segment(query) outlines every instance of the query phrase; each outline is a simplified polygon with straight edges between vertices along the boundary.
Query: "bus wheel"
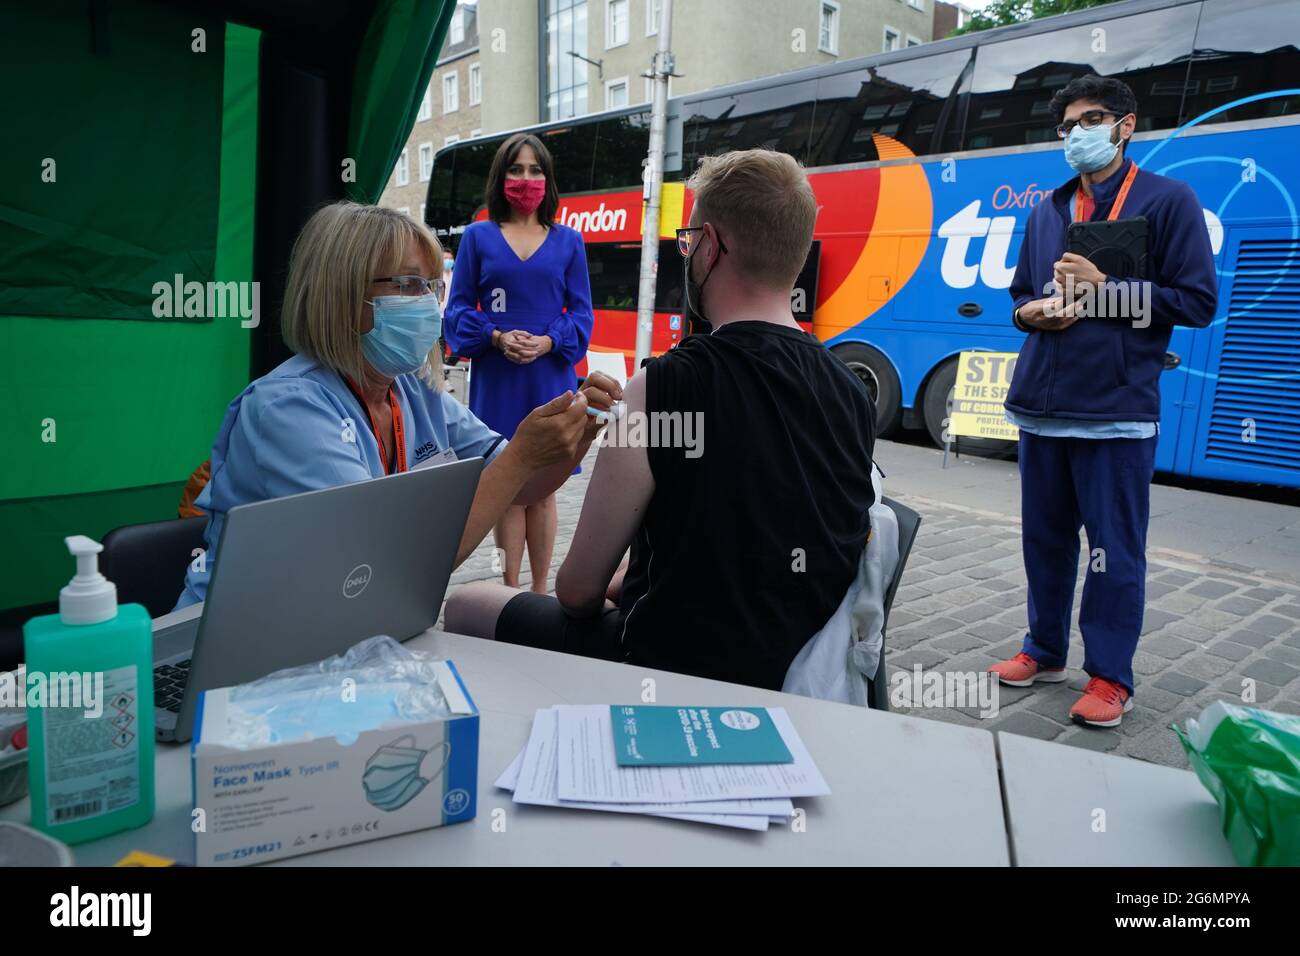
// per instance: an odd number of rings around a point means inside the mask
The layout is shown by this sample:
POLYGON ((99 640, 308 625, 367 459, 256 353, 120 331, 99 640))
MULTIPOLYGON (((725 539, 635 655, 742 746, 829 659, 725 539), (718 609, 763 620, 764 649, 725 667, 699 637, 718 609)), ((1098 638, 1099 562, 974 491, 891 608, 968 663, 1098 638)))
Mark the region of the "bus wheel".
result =
POLYGON ((832 351, 865 385, 876 407, 877 421, 877 437, 886 437, 896 429, 901 415, 901 386, 897 375, 888 360, 875 348, 859 343, 848 343, 835 347, 832 351))
MULTIPOLYGON (((950 403, 954 390, 958 365, 958 360, 954 358, 939 366, 933 373, 925 390, 923 404, 925 425, 933 443, 942 448, 944 444, 945 423, 950 413, 950 403)), ((990 458, 1015 459, 1017 442, 961 437, 959 452, 990 458)))

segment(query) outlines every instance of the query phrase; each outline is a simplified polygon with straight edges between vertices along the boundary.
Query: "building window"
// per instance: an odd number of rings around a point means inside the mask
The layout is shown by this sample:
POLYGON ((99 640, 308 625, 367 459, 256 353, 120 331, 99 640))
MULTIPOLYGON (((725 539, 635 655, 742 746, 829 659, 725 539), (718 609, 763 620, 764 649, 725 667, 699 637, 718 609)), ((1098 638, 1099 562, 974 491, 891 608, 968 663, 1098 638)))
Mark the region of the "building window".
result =
POLYGON ((470 133, 470 138, 475 138, 481 136, 482 132, 481 128, 476 128, 478 129, 473 129, 470 133))
POLYGON ((838 56, 839 3, 828 0, 821 0, 820 9, 818 50, 838 56))
POLYGON ((605 86, 605 109, 612 109, 628 106, 628 93, 629 81, 627 76, 622 78, 606 81, 605 86))
POLYGON ((453 14, 450 24, 450 44, 459 44, 463 42, 465 38, 464 19, 464 11, 458 7, 453 14))
POLYGON ((909 34, 906 39, 906 47, 913 47, 921 45, 923 41, 909 34))
POLYGON ((920 11, 925 11, 925 4, 924 0, 907 0, 909 6, 920 11))
POLYGON ((629 29, 628 0, 606 0, 606 49, 627 44, 629 40, 629 29))
POLYGON ((395 171, 395 185, 400 187, 409 185, 409 150, 404 148, 398 158, 395 171))
POLYGON ((432 88, 431 85, 425 89, 421 102, 417 116, 417 121, 425 121, 431 119, 432 115, 432 88))
POLYGON ((405 216, 409 216, 410 212, 410 208, 406 206, 398 207, 397 211, 401 214, 405 216))
POLYGON ((662 0, 647 0, 646 5, 647 16, 646 21, 646 36, 657 35, 662 14, 662 0))
POLYGON ((419 207, 419 220, 424 223, 425 217, 425 204, 421 203, 419 207))
POLYGON ((547 69, 545 106, 548 120, 568 119, 588 113, 588 64, 579 56, 587 56, 587 22, 588 8, 586 0, 548 0, 548 14, 546 24, 547 54, 547 69))
POLYGON ((460 141, 460 134, 448 134, 444 140, 444 147, 460 141))
POLYGON ((443 101, 443 114, 458 111, 458 75, 454 70, 443 75, 442 79, 443 101))
POLYGON ((470 105, 476 105, 480 104, 482 91, 481 86, 481 68, 480 64, 476 63, 470 66, 468 73, 469 95, 469 101, 470 105))
POLYGON ((882 51, 887 52, 899 49, 900 45, 900 32, 886 25, 883 32, 883 40, 882 51))
POLYGON ((430 178, 433 165, 433 147, 432 143, 423 143, 419 145, 418 150, 420 169, 419 177, 421 182, 427 182, 430 178))

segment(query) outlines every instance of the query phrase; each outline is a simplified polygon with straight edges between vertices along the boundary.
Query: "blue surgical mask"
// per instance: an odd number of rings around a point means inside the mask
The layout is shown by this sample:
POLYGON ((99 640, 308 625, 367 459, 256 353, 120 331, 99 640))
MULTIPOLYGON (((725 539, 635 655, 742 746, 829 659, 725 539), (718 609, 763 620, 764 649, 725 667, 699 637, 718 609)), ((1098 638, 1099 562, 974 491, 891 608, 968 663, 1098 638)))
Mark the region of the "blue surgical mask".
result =
POLYGON ((399 809, 417 796, 426 786, 440 775, 450 756, 450 743, 445 741, 433 749, 442 749, 441 763, 430 779, 419 776, 421 764, 429 752, 416 747, 414 735, 404 735, 378 749, 367 762, 362 781, 368 802, 380 809, 389 812, 399 809))
POLYGON ((430 704, 424 699, 412 700, 408 686, 396 681, 357 683, 353 696, 345 700, 335 685, 299 691, 285 682, 269 685, 263 694, 236 696, 228 713, 230 742, 234 746, 258 746, 332 737, 345 746, 354 743, 362 732, 377 728, 385 723, 427 718, 430 704))
POLYGON ((1120 146, 1111 140, 1112 132, 1117 124, 1097 126, 1087 130, 1077 124, 1066 138, 1064 147, 1065 157, 1070 166, 1080 173, 1092 173, 1105 167, 1113 160, 1120 146))
POLYGON ((417 370, 424 365, 432 348, 437 344, 441 333, 441 313, 437 295, 431 293, 420 296, 379 296, 369 301, 374 310, 374 328, 361 337, 363 355, 375 371, 385 376, 392 377, 417 370))

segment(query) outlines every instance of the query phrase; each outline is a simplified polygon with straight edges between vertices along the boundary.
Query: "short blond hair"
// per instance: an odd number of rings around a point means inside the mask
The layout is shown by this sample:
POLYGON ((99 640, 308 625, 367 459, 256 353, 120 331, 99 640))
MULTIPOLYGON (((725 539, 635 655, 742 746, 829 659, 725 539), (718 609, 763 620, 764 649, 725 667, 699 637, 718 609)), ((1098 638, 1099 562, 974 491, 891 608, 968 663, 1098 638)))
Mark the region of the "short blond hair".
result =
POLYGON ((803 266, 811 245, 818 205, 802 166, 790 155, 768 149, 751 149, 704 157, 686 185, 693 191, 701 222, 712 222, 717 228, 739 272, 756 282, 778 288, 792 287, 803 266))
MULTIPOLYGON (((443 254, 441 245, 425 225, 397 210, 343 200, 322 207, 310 217, 295 241, 290 257, 281 324, 283 339, 292 350, 362 384, 365 366, 361 346, 361 325, 364 302, 374 277, 392 274, 399 269, 408 246, 414 243, 429 255, 432 262, 440 266, 443 254)), ((433 389, 442 387, 440 347, 433 348, 419 375, 433 389)))

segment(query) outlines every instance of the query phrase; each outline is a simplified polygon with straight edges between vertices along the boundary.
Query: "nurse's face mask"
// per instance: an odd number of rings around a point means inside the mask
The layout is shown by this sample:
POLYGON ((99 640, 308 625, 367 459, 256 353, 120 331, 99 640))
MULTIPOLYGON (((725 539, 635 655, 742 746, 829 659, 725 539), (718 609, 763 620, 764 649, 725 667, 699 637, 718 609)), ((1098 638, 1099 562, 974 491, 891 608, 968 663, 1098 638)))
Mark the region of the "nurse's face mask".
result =
POLYGON ((404 735, 378 749, 368 760, 362 781, 367 800, 376 807, 387 812, 398 810, 412 800, 430 783, 441 775, 449 760, 451 744, 445 741, 429 750, 416 748, 414 735, 404 735), (420 776, 420 770, 429 755, 433 755, 432 764, 436 767, 427 778, 420 776))
POLYGON ((373 282, 398 289, 397 295, 381 295, 365 301, 371 305, 374 313, 374 327, 361 337, 363 355, 374 370, 384 376, 391 377, 415 371, 422 367, 441 336, 441 280, 431 280, 422 276, 407 275, 376 278, 373 282))

